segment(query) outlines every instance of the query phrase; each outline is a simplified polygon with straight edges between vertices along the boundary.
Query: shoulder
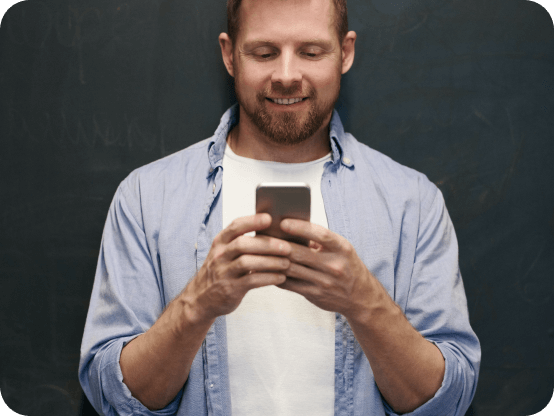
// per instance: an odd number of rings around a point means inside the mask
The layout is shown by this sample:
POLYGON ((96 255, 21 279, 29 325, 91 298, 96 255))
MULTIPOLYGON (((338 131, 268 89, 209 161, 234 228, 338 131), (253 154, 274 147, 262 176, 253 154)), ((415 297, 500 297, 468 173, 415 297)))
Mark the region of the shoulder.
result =
POLYGON ((165 182, 170 181, 181 180, 185 177, 191 174, 195 174, 197 169, 202 166, 209 164, 207 155, 210 139, 206 139, 186 148, 140 167, 132 171, 123 182, 125 184, 130 187, 153 185, 158 186, 165 182))
POLYGON ((350 133, 345 133, 344 140, 344 145, 345 151, 353 162, 359 180, 364 180, 373 183, 382 193, 390 198, 395 199, 415 198, 421 202, 429 200, 434 200, 436 195, 439 191, 436 185, 428 179, 425 174, 407 166, 403 165, 384 154, 355 139, 350 133))
POLYGON ((213 140, 208 138, 179 151, 140 167, 132 171, 120 184, 119 190, 125 198, 140 203, 144 203, 145 196, 148 200, 154 199, 164 193, 173 191, 178 187, 186 186, 200 177, 206 177, 209 170, 208 151, 208 147, 213 140))

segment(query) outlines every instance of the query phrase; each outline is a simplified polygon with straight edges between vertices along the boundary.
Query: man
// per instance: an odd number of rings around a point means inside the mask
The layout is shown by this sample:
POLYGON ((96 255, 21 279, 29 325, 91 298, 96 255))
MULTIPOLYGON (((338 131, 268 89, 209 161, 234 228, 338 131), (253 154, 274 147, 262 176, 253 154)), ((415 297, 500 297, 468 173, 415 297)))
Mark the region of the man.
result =
POLYGON ((347 30, 345 0, 231 0, 228 4, 229 32, 219 37, 224 64, 234 78, 238 105, 227 111, 213 137, 133 172, 118 188, 107 219, 81 352, 80 381, 94 407, 104 414, 139 415, 377 415, 409 413, 415 415, 463 415, 472 400, 477 382, 480 357, 479 343, 469 325, 465 295, 458 267, 456 238, 440 192, 426 177, 364 146, 343 130, 338 114, 333 109, 339 93, 341 75, 350 70, 354 57, 356 34, 347 30), (284 220, 280 225, 285 232, 311 240, 310 248, 252 233, 270 226, 269 214, 254 215, 253 195, 256 183, 270 180, 308 181, 312 190, 312 221, 284 220))

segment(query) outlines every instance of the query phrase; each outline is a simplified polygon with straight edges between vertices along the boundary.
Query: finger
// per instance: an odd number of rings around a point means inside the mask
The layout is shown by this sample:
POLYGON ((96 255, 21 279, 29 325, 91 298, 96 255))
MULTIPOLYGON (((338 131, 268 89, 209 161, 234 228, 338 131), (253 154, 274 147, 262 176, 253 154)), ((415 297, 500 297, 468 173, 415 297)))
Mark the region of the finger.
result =
POLYGON ((245 292, 257 288, 272 285, 279 285, 284 283, 287 279, 285 275, 280 273, 254 273, 243 276, 239 280, 245 292))
POLYGON ((249 232, 262 230, 269 227, 271 223, 271 216, 267 212, 250 216, 242 217, 238 218, 231 222, 231 224, 219 233, 214 240, 221 243, 226 244, 230 242, 239 236, 249 232))
POLYGON ((313 269, 322 270, 325 265, 322 256, 325 253, 321 253, 317 250, 295 243, 289 242, 291 248, 290 252, 287 256, 291 261, 291 263, 295 263, 306 266, 313 269))
POLYGON ((231 274, 235 276, 241 276, 249 273, 250 272, 278 272, 287 270, 290 265, 290 260, 284 257, 251 255, 245 254, 232 261, 228 267, 231 274))
POLYGON ((323 273, 310 267, 306 267, 303 265, 291 262, 289 267, 286 270, 286 275, 297 280, 305 282, 308 284, 319 285, 324 285, 327 280, 327 276, 323 273))
POLYGON ((282 289, 297 293, 303 296, 315 295, 317 291, 317 287, 309 282, 298 279, 288 276, 287 276, 286 280, 282 283, 275 285, 282 289))
POLYGON ((288 242, 273 237, 263 236, 257 236, 253 237, 249 236, 239 236, 227 245, 225 256, 230 260, 234 259, 244 254, 264 255, 287 256, 291 253, 291 247, 288 242))
POLYGON ((323 247, 332 251, 337 251, 341 248, 343 237, 319 225, 307 221, 292 219, 285 219, 279 224, 282 230, 292 235, 306 238, 320 244, 323 247))

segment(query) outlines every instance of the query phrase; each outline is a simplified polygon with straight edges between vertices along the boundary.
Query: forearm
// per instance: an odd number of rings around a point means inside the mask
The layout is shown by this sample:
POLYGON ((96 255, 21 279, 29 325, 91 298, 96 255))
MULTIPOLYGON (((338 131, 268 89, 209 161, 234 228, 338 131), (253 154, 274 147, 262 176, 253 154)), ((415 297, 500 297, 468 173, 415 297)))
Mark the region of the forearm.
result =
POLYGON ((347 318, 356 338, 369 361, 373 372, 375 381, 381 393, 389 405, 398 413, 406 413, 414 410, 432 398, 440 387, 444 377, 445 365, 444 359, 440 351, 435 345, 428 341, 413 328, 401 311, 378 281, 374 278, 375 296, 365 309, 347 318))
POLYGON ((121 353, 120 364, 124 382, 134 396, 145 406, 151 410, 157 410, 167 406, 183 386, 187 379, 193 360, 203 341, 213 321, 200 321, 190 312, 191 306, 186 294, 181 293, 168 307, 152 327, 145 333, 134 339, 123 348, 121 353))

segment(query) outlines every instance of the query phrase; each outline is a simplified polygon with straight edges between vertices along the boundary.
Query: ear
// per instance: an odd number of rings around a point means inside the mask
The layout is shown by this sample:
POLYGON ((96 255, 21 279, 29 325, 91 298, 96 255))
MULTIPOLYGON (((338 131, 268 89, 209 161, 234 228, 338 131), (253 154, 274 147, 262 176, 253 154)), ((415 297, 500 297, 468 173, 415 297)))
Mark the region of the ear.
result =
POLYGON ((226 68, 231 77, 234 77, 233 64, 233 47, 231 39, 227 33, 221 33, 219 36, 219 44, 220 44, 223 61, 226 68))
POLYGON ((349 31, 346 35, 343 41, 342 46, 342 68, 341 73, 344 74, 350 69, 352 65, 354 60, 355 50, 355 43, 357 36, 354 31, 349 31))

